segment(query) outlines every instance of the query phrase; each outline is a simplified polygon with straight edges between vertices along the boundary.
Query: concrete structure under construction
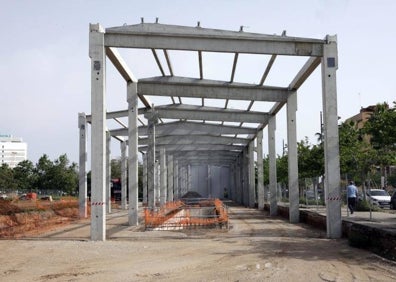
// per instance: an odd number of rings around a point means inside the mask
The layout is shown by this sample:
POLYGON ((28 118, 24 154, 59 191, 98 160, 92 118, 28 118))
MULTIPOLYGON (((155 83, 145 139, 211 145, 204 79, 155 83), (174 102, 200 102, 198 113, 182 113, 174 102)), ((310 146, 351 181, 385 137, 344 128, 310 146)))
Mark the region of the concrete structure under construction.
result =
MULTIPOLYGON (((339 238, 341 234, 341 209, 336 79, 338 64, 336 36, 327 36, 323 39, 288 37, 284 31, 281 35, 270 35, 244 32, 243 27, 238 31, 232 31, 204 28, 198 23, 196 27, 176 26, 145 22, 138 24, 103 29, 99 24, 91 24, 89 30, 89 55, 91 59, 91 115, 79 113, 80 145, 80 198, 81 216, 86 216, 87 204, 86 192, 87 124, 91 124, 91 169, 92 173, 91 210, 91 240, 106 240, 106 212, 110 212, 108 199, 109 175, 108 162, 109 154, 108 143, 114 140, 121 143, 123 191, 122 206, 128 209, 128 220, 130 225, 138 225, 138 154, 142 153, 143 165, 143 203, 154 209, 160 204, 179 199, 188 191, 197 191, 204 197, 226 197, 242 205, 263 209, 265 200, 269 201, 271 215, 277 215, 276 180, 276 118, 281 109, 286 105, 289 179, 289 218, 292 223, 299 222, 299 201, 296 117, 298 90, 319 65, 321 66, 325 163, 325 196, 327 200, 327 234, 329 238, 339 238), (159 76, 136 78, 117 48, 147 50, 153 58, 158 68, 159 76), (106 78, 106 59, 110 62, 125 81, 125 110, 107 111, 106 78), (305 62, 287 85, 267 85, 266 78, 279 57, 286 59, 296 57, 305 58, 305 62), (236 81, 238 62, 245 56, 265 56, 267 62, 259 72, 261 79, 257 84, 236 81), (229 80, 209 80, 205 75, 205 57, 214 53, 231 55, 229 80), (171 62, 172 57, 189 53, 196 57, 197 77, 175 76, 183 70, 174 68, 171 62), (269 191, 264 191, 263 178, 263 142, 269 147, 269 191), (231 103, 246 104, 245 108, 230 107, 231 103), (268 130, 268 140, 263 140, 263 130, 268 130), (255 165, 258 173, 257 188, 255 184, 255 165), (148 98, 155 100, 155 105, 148 98)), ((135 70, 143 67, 132 63, 135 70)))

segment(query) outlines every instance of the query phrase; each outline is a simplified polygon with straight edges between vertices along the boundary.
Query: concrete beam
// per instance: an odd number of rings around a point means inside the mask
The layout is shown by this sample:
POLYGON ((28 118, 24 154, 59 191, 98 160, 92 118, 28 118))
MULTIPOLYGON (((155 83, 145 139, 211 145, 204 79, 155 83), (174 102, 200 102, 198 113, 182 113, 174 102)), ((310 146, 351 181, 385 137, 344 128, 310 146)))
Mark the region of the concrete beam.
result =
POLYGON ((203 51, 214 52, 248 53, 255 54, 271 54, 301 56, 321 56, 323 52, 323 40, 261 34, 211 29, 196 27, 188 27, 159 24, 142 23, 135 25, 106 28, 105 45, 113 47, 158 49, 179 50, 203 51))
MULTIPOLYGON (((160 148, 164 147, 167 151, 171 152, 172 151, 203 151, 201 150, 208 151, 227 150, 234 151, 238 151, 243 150, 244 146, 233 145, 213 144, 209 144, 187 145, 158 145, 156 144, 155 148, 158 152, 160 148)), ((145 152, 148 150, 148 146, 140 146, 138 151, 142 151, 145 152)))
POLYGON ((226 83, 223 81, 207 80, 182 77, 167 77, 157 77, 141 79, 139 80, 138 89, 138 93, 142 95, 163 96, 175 96, 201 98, 248 100, 275 102, 285 102, 290 91, 286 88, 262 86, 258 86, 254 84, 238 83, 226 83))
POLYGON ((313 72, 320 63, 321 62, 321 58, 316 57, 312 57, 308 59, 308 60, 297 74, 293 80, 289 85, 289 89, 292 90, 297 90, 313 72))
MULTIPOLYGON (((191 122, 179 122, 173 122, 161 124, 156 125, 156 136, 171 135, 197 135, 201 134, 216 135, 239 134, 256 134, 257 129, 249 127, 243 127, 224 125, 218 125, 205 123, 191 122)), ((147 126, 140 126, 138 132, 140 136, 147 136, 147 126)), ((123 136, 125 129, 118 129, 109 131, 113 134, 123 136)))
MULTIPOLYGON (((107 47, 106 48, 106 54, 109 59, 113 64, 114 66, 125 80, 128 84, 128 82, 137 83, 137 80, 124 61, 121 56, 115 48, 107 47)), ((138 95, 139 97, 142 102, 147 108, 151 108, 152 104, 148 98, 143 95, 139 94, 138 95)))
MULTIPOLYGON (((202 144, 222 144, 227 145, 240 144, 247 145, 250 139, 219 136, 203 135, 171 135, 173 136, 167 135, 169 136, 158 136, 156 139, 156 145, 167 145, 171 144, 176 145, 202 144)), ((148 145, 148 137, 144 137, 139 139, 139 145, 148 145)))
POLYGON ((261 123, 267 123, 269 118, 272 116, 267 113, 247 111, 241 110, 235 110, 213 107, 206 107, 190 105, 178 104, 172 104, 170 105, 159 106, 154 109, 158 114, 159 119, 160 118, 181 119, 196 120, 223 121, 234 122, 261 123))

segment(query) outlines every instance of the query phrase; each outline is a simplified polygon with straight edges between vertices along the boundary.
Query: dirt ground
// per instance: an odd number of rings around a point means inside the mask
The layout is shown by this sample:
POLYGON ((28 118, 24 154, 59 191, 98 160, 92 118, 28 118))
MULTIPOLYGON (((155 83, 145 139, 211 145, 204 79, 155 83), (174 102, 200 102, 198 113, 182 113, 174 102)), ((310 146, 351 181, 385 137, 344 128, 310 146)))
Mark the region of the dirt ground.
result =
POLYGON ((282 218, 271 218, 266 212, 240 207, 230 207, 230 229, 178 231, 143 231, 141 227, 128 227, 125 211, 116 211, 108 217, 107 228, 108 240, 104 242, 94 242, 89 240, 89 220, 78 221, 41 234, 18 240, 0 240, 0 281, 194 281, 396 281, 396 264, 366 251, 349 247, 346 239, 332 240, 326 238, 324 231, 313 229, 303 224, 290 224, 282 218))

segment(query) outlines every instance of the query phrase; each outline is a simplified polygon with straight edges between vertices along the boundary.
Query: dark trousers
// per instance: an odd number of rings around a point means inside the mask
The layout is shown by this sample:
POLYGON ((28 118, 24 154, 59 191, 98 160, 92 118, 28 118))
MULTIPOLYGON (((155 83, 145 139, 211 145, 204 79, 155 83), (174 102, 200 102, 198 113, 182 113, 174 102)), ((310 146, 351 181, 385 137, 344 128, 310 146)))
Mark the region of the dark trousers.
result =
POLYGON ((348 198, 348 207, 351 213, 352 215, 354 211, 355 211, 356 205, 356 198, 354 197, 350 197, 352 198, 348 198))

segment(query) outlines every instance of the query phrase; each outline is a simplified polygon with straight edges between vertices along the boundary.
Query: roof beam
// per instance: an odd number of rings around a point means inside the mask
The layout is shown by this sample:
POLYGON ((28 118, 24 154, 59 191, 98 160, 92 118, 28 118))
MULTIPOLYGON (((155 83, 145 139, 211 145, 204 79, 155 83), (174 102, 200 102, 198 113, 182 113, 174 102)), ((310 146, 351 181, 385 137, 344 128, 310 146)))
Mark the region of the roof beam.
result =
MULTIPOLYGON (((112 63, 114 66, 125 80, 127 82, 137 83, 137 80, 124 61, 121 56, 116 49, 110 47, 106 47, 106 55, 112 63)), ((152 105, 149 99, 143 95, 138 94, 139 97, 141 101, 147 108, 151 108, 153 106, 152 105)))
MULTIPOLYGON (((173 144, 178 145, 201 144, 226 144, 224 145, 240 144, 247 145, 250 141, 249 139, 241 138, 237 138, 221 136, 201 135, 169 135, 167 136, 161 136, 157 137, 155 141, 156 145, 164 145, 173 144)), ((148 137, 143 138, 139 139, 139 145, 148 145, 148 137)))
POLYGON ((186 27, 170 25, 144 23, 135 25, 107 28, 105 34, 105 46, 129 48, 140 48, 197 51, 242 53, 259 54, 270 54, 300 56, 322 56, 324 40, 283 36, 269 35, 253 33, 209 29, 198 27, 186 27))
POLYGON ((189 105, 167 105, 155 107, 155 110, 159 118, 181 119, 194 120, 226 121, 231 122, 263 123, 266 123, 270 117, 268 113, 239 110, 226 109, 213 107, 205 107, 189 105))
POLYGON ((231 75, 230 82, 231 83, 234 81, 234 77, 236 69, 236 67, 238 59, 239 54, 237 53, 235 53, 233 64, 231 75))
POLYGON ((165 56, 169 71, 170 75, 173 76, 174 74, 173 75, 173 70, 172 66, 168 53, 166 49, 163 50, 164 56, 165 56))
POLYGON ((160 71, 163 77, 164 75, 165 77, 165 73, 163 69, 160 61, 157 54, 155 49, 151 49, 156 62, 158 67, 159 67, 160 71))
MULTIPOLYGON (((219 135, 242 134, 256 134, 257 129, 248 127, 228 126, 222 125, 206 124, 194 122, 183 122, 179 121, 175 122, 160 124, 156 124, 156 136, 167 135, 200 135, 205 134, 216 135, 221 136, 219 135)), ((124 128, 114 129, 110 130, 111 135, 128 136, 128 130, 124 128)), ((139 136, 148 136, 148 125, 143 126, 139 126, 138 131, 139 136)))
POLYGON ((199 98, 226 99, 247 100, 275 102, 281 102, 286 101, 290 92, 287 88, 263 86, 258 86, 253 84, 237 83, 224 83, 223 81, 207 80, 203 80, 181 77, 167 77, 157 77, 140 79, 137 87, 139 95, 168 96, 177 96, 199 98))
POLYGON ((289 89, 292 90, 297 90, 313 72, 316 68, 321 62, 321 58, 313 57, 312 57, 308 59, 308 60, 297 74, 293 80, 289 85, 289 89))
MULTIPOLYGON (((162 148, 165 148, 167 152, 172 151, 193 151, 191 150, 198 151, 211 151, 224 150, 237 151, 241 151, 246 147, 244 146, 233 145, 213 144, 203 144, 193 145, 195 144, 189 145, 178 145, 170 144, 168 145, 157 145, 155 146, 156 150, 158 150, 162 148)), ((140 146, 138 147, 139 151, 147 151, 148 147, 149 146, 140 146)))

